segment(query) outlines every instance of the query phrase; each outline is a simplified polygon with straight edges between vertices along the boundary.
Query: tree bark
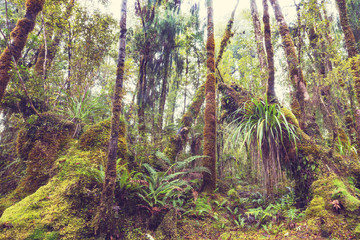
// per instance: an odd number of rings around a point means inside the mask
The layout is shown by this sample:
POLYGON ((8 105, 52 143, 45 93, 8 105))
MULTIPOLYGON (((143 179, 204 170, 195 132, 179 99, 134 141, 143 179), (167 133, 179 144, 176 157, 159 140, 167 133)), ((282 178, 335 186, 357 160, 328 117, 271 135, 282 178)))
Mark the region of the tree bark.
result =
POLYGON ((207 3, 208 22, 207 35, 207 42, 206 46, 207 50, 207 77, 205 85, 205 98, 206 102, 205 109, 205 114, 204 118, 205 122, 204 131, 204 155, 208 157, 203 159, 203 166, 209 169, 210 173, 204 172, 203 182, 202 189, 205 192, 211 192, 215 191, 217 178, 216 173, 216 89, 215 66, 215 47, 214 34, 213 11, 213 6, 212 0, 208 0, 207 3))
MULTIPOLYGON (((192 102, 183 116, 181 121, 182 125, 178 132, 176 136, 172 137, 169 142, 168 147, 164 151, 170 159, 174 161, 179 152, 183 149, 188 139, 188 134, 191 127, 198 115, 205 99, 205 83, 203 83, 196 91, 192 102)), ((216 69, 220 62, 223 54, 232 34, 231 31, 234 19, 234 15, 238 4, 238 1, 228 22, 227 27, 224 33, 219 51, 215 65, 216 69)))
POLYGON ((11 76, 10 71, 13 67, 13 61, 17 62, 21 56, 21 53, 24 48, 26 44, 29 33, 34 29, 37 15, 42 10, 45 0, 27 0, 25 5, 26 7, 26 13, 24 18, 20 19, 17 23, 15 29, 10 33, 12 41, 9 44, 9 45, 0 56, 0 102, 3 97, 11 76))
POLYGON ((346 1, 344 0, 336 0, 339 12, 341 26, 343 30, 344 34, 345 41, 345 45, 348 52, 348 57, 352 59, 350 59, 351 63, 351 67, 352 73, 354 80, 355 91, 358 102, 360 103, 360 61, 358 57, 355 57, 359 54, 356 47, 355 37, 349 24, 349 22, 347 14, 346 1))
POLYGON ((279 26, 280 32, 283 42, 289 70, 291 82, 292 82, 294 89, 296 89, 296 99, 300 107, 301 115, 299 115, 305 117, 305 104, 309 99, 309 95, 307 91, 306 83, 301 69, 299 65, 299 61, 296 52, 293 40, 292 40, 289 29, 277 0, 270 0, 272 6, 274 10, 275 16, 279 26))
POLYGON ((275 91, 275 81, 274 58, 273 46, 272 45, 271 38, 270 17, 269 18, 268 5, 267 0, 263 0, 263 6, 264 10, 263 17, 264 26, 265 44, 267 56, 267 67, 268 73, 267 90, 266 95, 267 93, 267 99, 269 103, 272 102, 277 101, 275 91))
MULTIPOLYGON (((61 28, 55 32, 55 35, 54 39, 51 44, 48 44, 48 47, 46 57, 46 69, 50 67, 52 62, 55 57, 56 54, 65 29, 66 28, 62 23, 61 25, 57 27, 61 28)), ((43 76, 44 74, 44 68, 43 68, 45 60, 45 46, 43 43, 40 48, 38 57, 36 63, 34 67, 35 73, 39 76, 43 76)), ((75 0, 70 0, 70 1, 65 11, 64 16, 64 20, 68 20, 71 15, 75 0)), ((45 79, 46 77, 46 71, 45 73, 45 79)), ((52 32, 53 28, 51 31, 52 32)))
POLYGON ((268 69, 267 70, 267 65, 265 53, 264 48, 264 37, 261 31, 261 24, 259 18, 257 6, 255 0, 250 0, 251 4, 250 3, 252 19, 253 20, 255 39, 257 48, 257 52, 259 60, 262 76, 265 80, 266 73, 268 69))
POLYGON ((114 193, 117 175, 116 170, 118 142, 120 127, 120 117, 122 109, 121 101, 122 101, 123 82, 126 51, 126 10, 127 0, 123 0, 121 9, 120 32, 119 47, 116 78, 114 93, 112 110, 111 127, 110 138, 108 150, 108 157, 105 174, 105 178, 99 208, 95 220, 95 234, 100 234, 110 239, 119 239, 117 228, 115 213, 113 208, 114 200, 114 193))
POLYGON ((168 75, 169 71, 170 53, 168 49, 167 51, 165 47, 164 62, 164 75, 163 80, 161 93, 160 97, 159 108, 158 129, 157 135, 162 139, 162 138, 163 118, 166 100, 168 89, 167 91, 168 85, 168 75))

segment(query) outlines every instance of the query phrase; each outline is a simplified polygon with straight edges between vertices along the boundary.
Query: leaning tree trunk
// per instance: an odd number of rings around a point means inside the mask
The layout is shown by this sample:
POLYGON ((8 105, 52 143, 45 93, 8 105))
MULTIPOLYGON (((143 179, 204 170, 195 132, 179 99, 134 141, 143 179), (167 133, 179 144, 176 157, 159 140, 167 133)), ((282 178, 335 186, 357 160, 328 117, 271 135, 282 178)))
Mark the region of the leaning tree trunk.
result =
POLYGON ((275 87, 275 77, 274 62, 274 58, 273 60, 274 55, 273 48, 271 40, 271 36, 270 19, 268 9, 268 5, 267 0, 263 0, 263 6, 264 10, 263 17, 264 26, 265 44, 267 56, 268 68, 268 77, 267 90, 266 95, 267 93, 267 99, 269 103, 274 101, 278 101, 276 100, 275 87))
POLYGON ((299 65, 299 61, 296 52, 293 40, 292 40, 289 29, 277 0, 270 0, 271 3, 274 10, 275 16, 279 26, 280 30, 280 34, 282 38, 287 61, 291 80, 293 85, 296 90, 296 99, 300 108, 301 112, 297 115, 302 116, 302 120, 305 115, 305 104, 309 99, 309 95, 307 91, 306 84, 302 71, 299 65))
MULTIPOLYGON (((181 123, 182 125, 178 132, 176 136, 173 136, 170 140, 168 145, 164 151, 169 158, 173 161, 175 160, 178 153, 182 151, 188 139, 188 134, 191 127, 198 115, 205 99, 205 82, 196 90, 195 95, 192 102, 185 113, 182 117, 181 123)), ((224 52, 233 34, 232 34, 231 30, 233 25, 235 12, 237 8, 238 1, 233 11, 229 20, 221 42, 220 48, 215 64, 216 69, 221 60, 224 52)))
POLYGON ((257 48, 257 52, 258 56, 263 79, 265 79, 266 74, 267 70, 267 65, 265 53, 264 48, 264 36, 262 35, 261 28, 261 24, 259 18, 256 2, 255 0, 251 0, 251 12, 254 28, 255 39, 257 48))
POLYGON ((123 87, 124 67, 125 63, 126 31, 126 10, 127 0, 123 0, 121 10, 120 30, 119 49, 117 67, 116 79, 114 93, 112 112, 111 127, 110 138, 108 150, 108 157, 105 174, 105 178, 99 208, 94 220, 95 234, 100 234, 108 239, 118 239, 115 212, 113 208, 114 200, 114 193, 117 175, 116 171, 118 140, 120 125, 120 118, 122 106, 121 105, 123 87))
MULTIPOLYGON (((346 0, 336 0, 339 12, 341 26, 343 30, 345 39, 345 45, 348 52, 348 57, 350 58, 351 70, 352 75, 354 80, 354 84, 356 96, 359 103, 360 103, 360 64, 359 53, 356 47, 356 43, 354 35, 350 26, 347 14, 346 4, 346 0)), ((359 121, 356 119, 355 124, 356 122, 357 135, 358 139, 357 140, 358 144, 360 141, 360 130, 359 121)), ((354 117, 356 118, 358 116, 355 113, 354 117)), ((360 152, 359 147, 357 152, 360 152)), ((359 111, 354 111, 357 112, 359 111)))
POLYGON ((21 56, 21 53, 25 46, 29 33, 34 29, 37 15, 42 10, 45 0, 27 0, 25 5, 26 7, 26 13, 24 18, 20 19, 17 23, 15 29, 11 33, 11 40, 8 47, 3 52, 0 57, 0 102, 4 95, 7 86, 10 80, 11 75, 9 71, 13 68, 13 61, 17 62, 21 56))
POLYGON ((360 104, 360 60, 355 58, 359 53, 358 52, 356 47, 356 43, 354 35, 350 26, 347 14, 346 1, 344 0, 336 0, 339 12, 341 26, 343 30, 345 39, 345 45, 348 52, 348 57, 351 58, 351 69, 355 84, 355 90, 357 99, 360 104))
POLYGON ((208 157, 203 159, 203 166, 209 169, 210 173, 204 172, 202 191, 207 192, 211 192, 215 190, 216 186, 216 89, 215 66, 215 49, 214 32, 213 13, 212 0, 207 0, 208 22, 208 26, 207 31, 208 37, 206 46, 207 50, 207 77, 205 85, 205 98, 206 102, 205 109, 205 114, 204 118, 205 122, 204 131, 204 155, 208 157))

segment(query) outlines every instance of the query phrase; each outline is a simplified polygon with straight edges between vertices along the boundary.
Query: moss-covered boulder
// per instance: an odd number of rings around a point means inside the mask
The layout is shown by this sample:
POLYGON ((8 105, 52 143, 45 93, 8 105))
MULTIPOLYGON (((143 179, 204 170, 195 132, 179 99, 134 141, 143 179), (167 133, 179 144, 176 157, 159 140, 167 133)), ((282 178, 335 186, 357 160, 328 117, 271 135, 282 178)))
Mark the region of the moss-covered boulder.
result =
POLYGON ((25 196, 36 191, 40 186, 44 185, 49 178, 52 166, 58 156, 67 144, 72 139, 72 135, 75 129, 75 126, 72 122, 65 120, 55 113, 44 113, 39 117, 35 115, 31 118, 29 118, 25 128, 20 131, 17 138, 17 153, 21 160, 26 163, 26 174, 18 187, 15 191, 21 196, 25 196))
MULTIPOLYGON (((108 147, 110 136, 111 121, 108 119, 91 126, 87 128, 84 132, 80 137, 79 141, 79 145, 80 149, 87 151, 92 151, 94 155, 94 159, 97 159, 98 163, 105 165, 107 152, 108 151, 108 147)), ((125 161, 128 159, 128 150, 126 136, 126 126, 125 122, 122 118, 120 121, 120 126, 118 142, 118 152, 117 150, 118 157, 125 161)))
POLYGON ((91 153, 77 150, 74 148, 66 155, 60 158, 56 161, 55 166, 57 173, 47 184, 41 187, 35 192, 14 205, 6 209, 0 219, 0 225, 6 223, 9 228, 0 229, 0 239, 12 239, 16 240, 27 239, 91 239, 92 231, 90 223, 99 201, 101 190, 101 185, 97 180, 99 175, 96 167, 91 160, 91 153))
POLYGON ((360 219, 359 215, 360 207, 360 201, 356 196, 356 188, 340 178, 334 173, 330 173, 326 176, 319 177, 319 180, 314 181, 311 187, 311 190, 313 194, 313 198, 309 204, 305 212, 306 214, 308 228, 315 233, 321 234, 324 237, 334 237, 341 238, 347 235, 349 231, 354 230, 360 219))

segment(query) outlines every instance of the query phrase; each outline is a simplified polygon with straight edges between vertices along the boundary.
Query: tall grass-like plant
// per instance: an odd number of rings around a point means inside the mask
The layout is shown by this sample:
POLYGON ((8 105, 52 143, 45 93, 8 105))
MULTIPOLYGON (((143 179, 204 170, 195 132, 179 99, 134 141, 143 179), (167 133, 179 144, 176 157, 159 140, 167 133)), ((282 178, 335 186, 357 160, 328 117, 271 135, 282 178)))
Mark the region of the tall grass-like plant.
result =
POLYGON ((281 166, 284 164, 287 157, 284 145, 286 141, 292 143, 296 144, 297 136, 295 126, 289 123, 278 104, 270 104, 265 100, 254 99, 250 102, 245 104, 243 108, 239 109, 235 114, 237 116, 241 116, 232 121, 229 127, 232 132, 228 140, 231 144, 232 148, 240 147, 241 149, 245 146, 248 151, 250 151, 252 159, 252 163, 259 176, 263 176, 264 184, 267 194, 271 195, 274 189, 282 179, 282 173, 281 166))

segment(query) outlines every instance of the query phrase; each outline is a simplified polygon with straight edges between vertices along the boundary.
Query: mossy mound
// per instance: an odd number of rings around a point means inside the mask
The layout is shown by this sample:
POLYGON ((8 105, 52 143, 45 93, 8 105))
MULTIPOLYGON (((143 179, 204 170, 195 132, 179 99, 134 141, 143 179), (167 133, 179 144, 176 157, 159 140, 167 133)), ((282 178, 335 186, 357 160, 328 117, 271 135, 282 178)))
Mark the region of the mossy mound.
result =
POLYGON ((348 232, 355 228, 355 224, 357 224, 360 219, 359 215, 360 205, 360 200, 355 195, 355 187, 349 185, 345 185, 345 181, 341 180, 335 173, 331 173, 326 176, 319 177, 319 180, 313 182, 311 188, 314 197, 309 204, 305 212, 306 214, 308 228, 315 233, 321 234, 322 237, 335 237, 342 238, 348 235, 348 232))
POLYGON ((54 113, 44 113, 39 117, 35 115, 31 118, 29 118, 25 128, 20 131, 17 138, 17 153, 21 160, 21 161, 25 162, 27 167, 25 176, 15 191, 23 197, 36 191, 40 186, 44 185, 49 178, 52 166, 60 153, 71 139, 71 137, 75 129, 75 125, 71 122, 63 119, 58 115, 54 113))
POLYGON ((57 170, 57 174, 45 185, 41 187, 35 192, 14 205, 6 209, 0 219, 0 224, 6 223, 11 227, 0 230, 0 239, 90 239, 92 234, 90 223, 99 201, 101 186, 96 180, 98 175, 95 166, 92 166, 90 153, 72 149, 67 155, 57 160, 55 166, 57 170))
MULTIPOLYGON (((98 163, 105 165, 105 160, 106 154, 108 150, 108 146, 110 137, 111 123, 110 119, 108 119, 91 126, 87 128, 84 132, 80 137, 79 141, 79 145, 80 149, 87 151, 92 151, 94 154, 94 159, 97 159, 98 163)), ((126 126, 125 122, 122 118, 120 121, 120 128, 119 132, 117 157, 127 161, 128 157, 128 150, 126 136, 126 126)))

